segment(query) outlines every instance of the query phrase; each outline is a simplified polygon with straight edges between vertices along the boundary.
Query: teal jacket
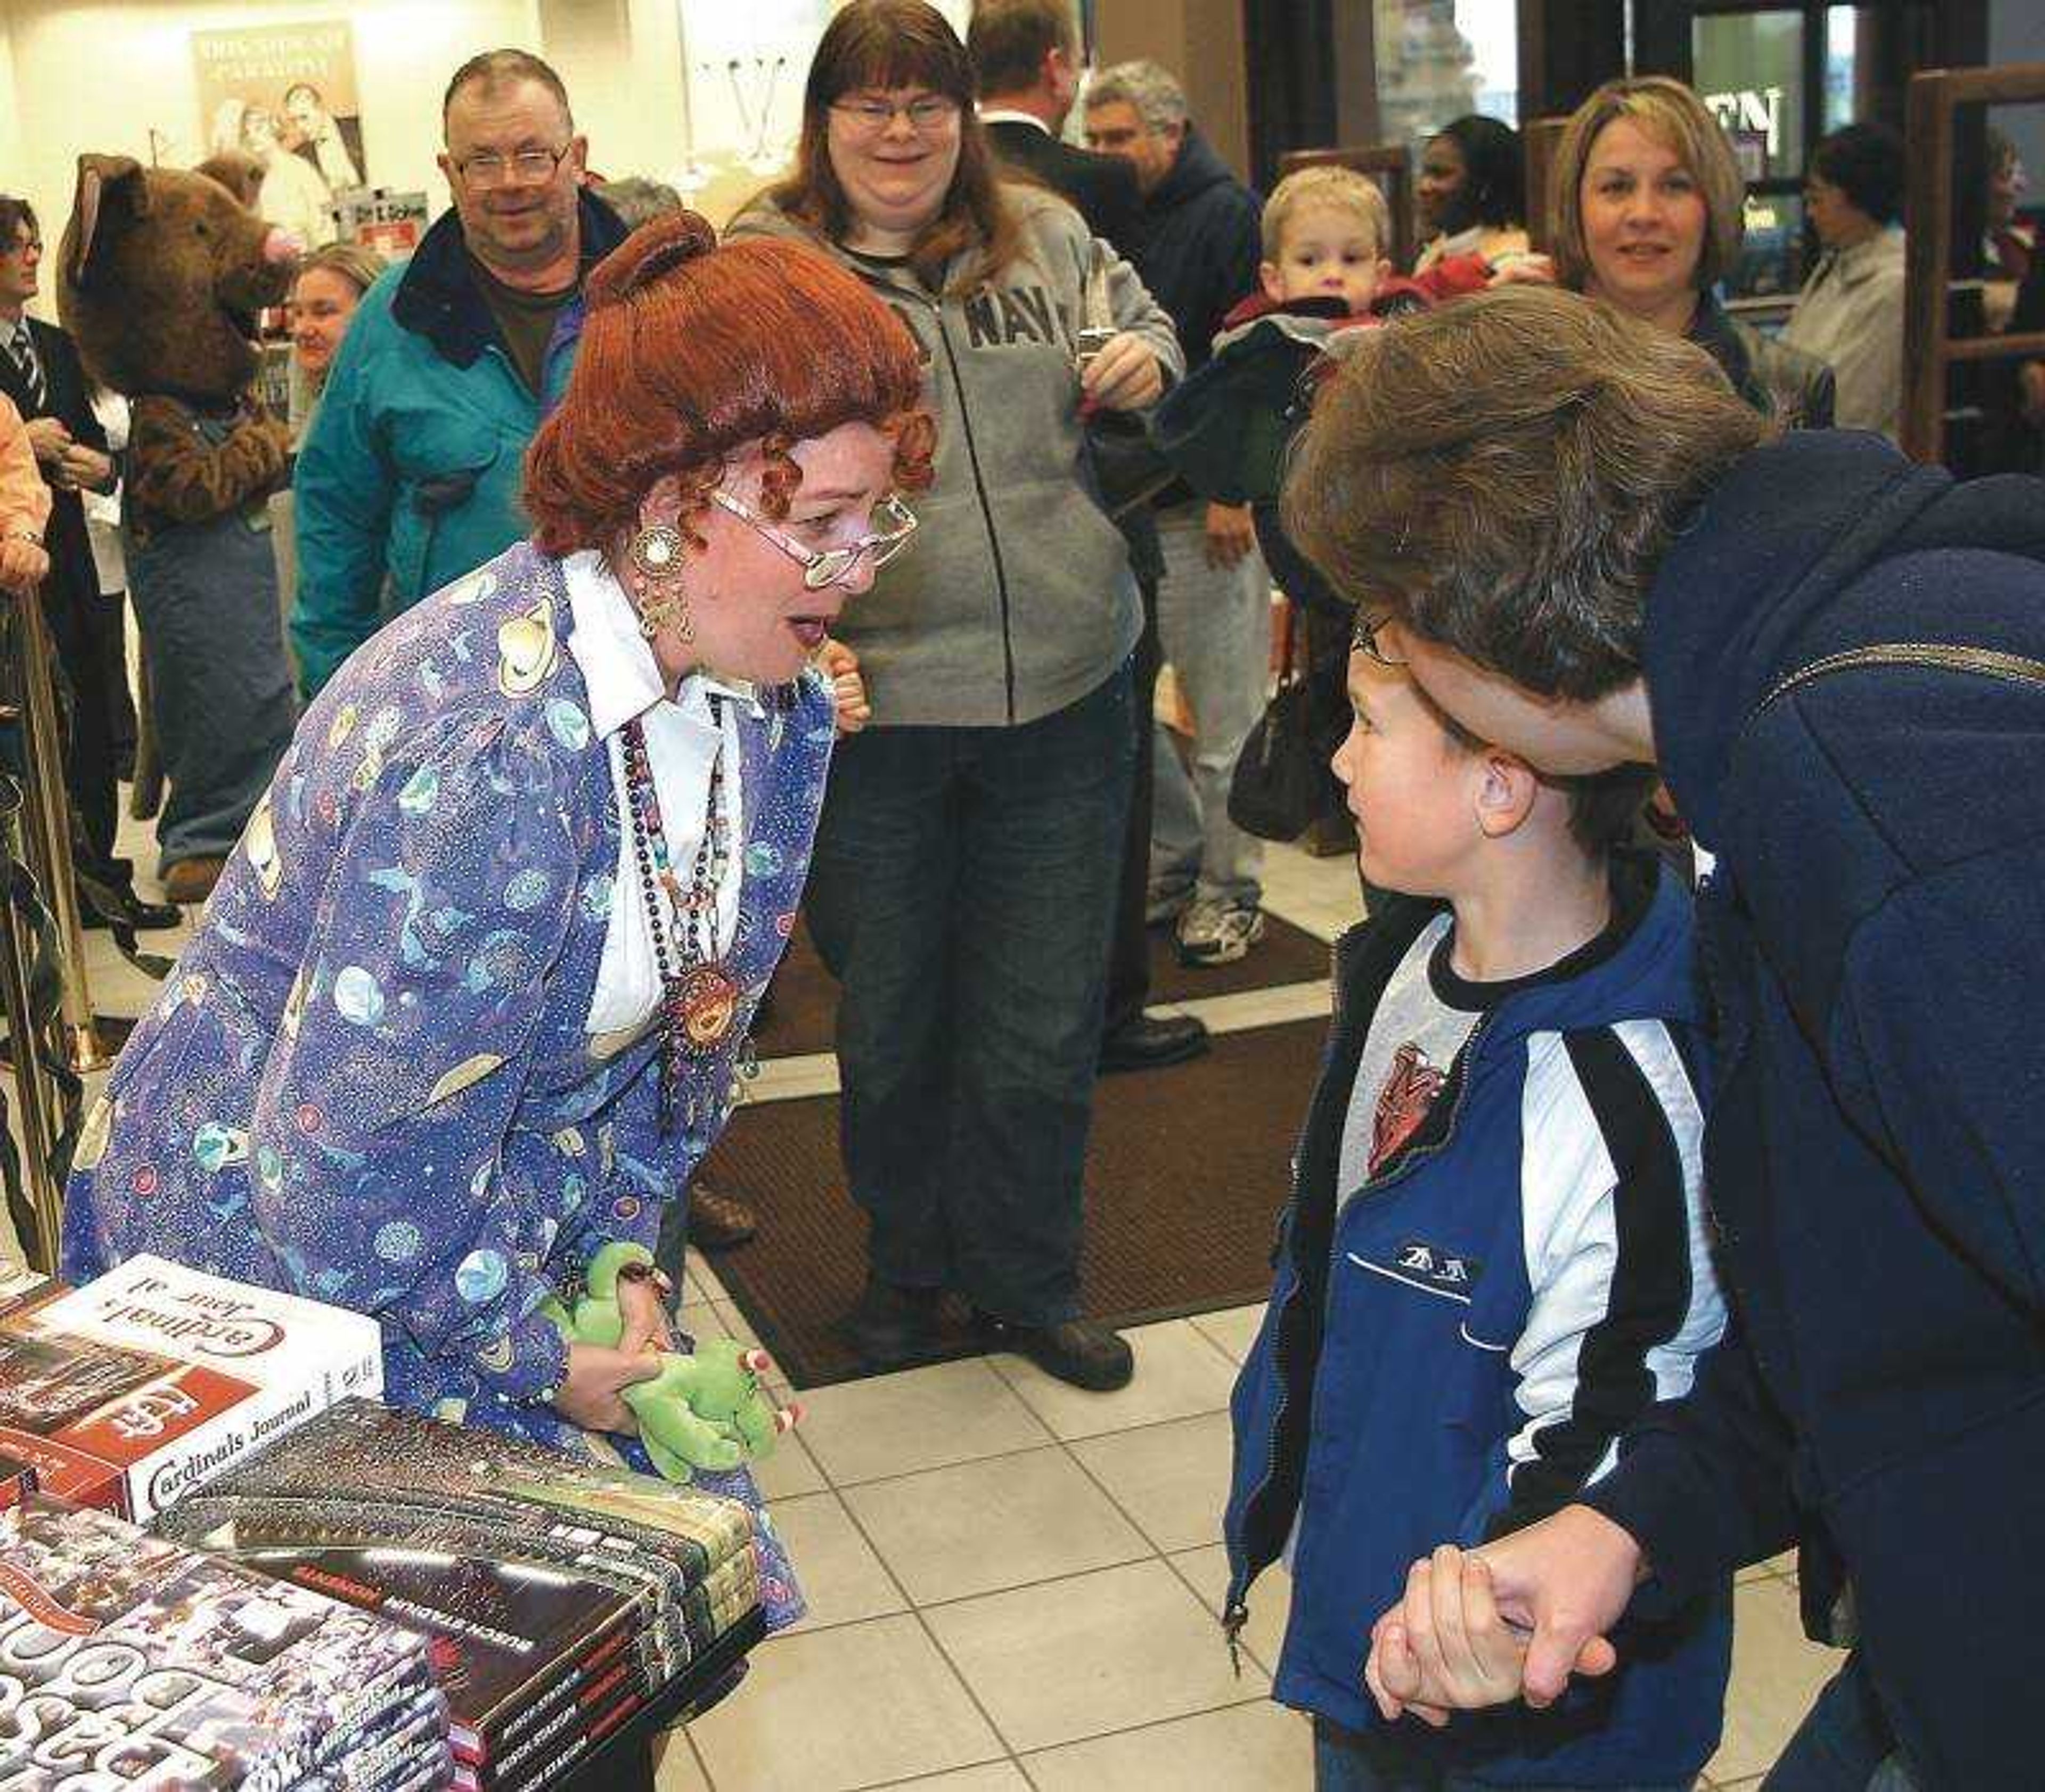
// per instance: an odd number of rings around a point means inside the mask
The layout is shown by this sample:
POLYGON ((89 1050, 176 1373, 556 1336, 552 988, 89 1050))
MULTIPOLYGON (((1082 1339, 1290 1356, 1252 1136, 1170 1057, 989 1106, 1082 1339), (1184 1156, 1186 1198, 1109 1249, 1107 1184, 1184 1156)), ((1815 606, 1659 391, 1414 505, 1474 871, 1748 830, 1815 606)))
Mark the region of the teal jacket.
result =
MULTIPOLYGON (((294 480, 298 582, 290 625, 303 695, 309 699, 383 621, 525 538, 530 526, 521 503, 523 451, 565 388, 580 335, 580 305, 566 308, 549 349, 540 395, 524 384, 473 280, 457 218, 451 210, 434 223, 409 261, 384 273, 364 296, 335 361, 298 457, 294 480)), ((623 240, 626 229, 610 210, 585 193, 580 202, 584 271, 623 240)))

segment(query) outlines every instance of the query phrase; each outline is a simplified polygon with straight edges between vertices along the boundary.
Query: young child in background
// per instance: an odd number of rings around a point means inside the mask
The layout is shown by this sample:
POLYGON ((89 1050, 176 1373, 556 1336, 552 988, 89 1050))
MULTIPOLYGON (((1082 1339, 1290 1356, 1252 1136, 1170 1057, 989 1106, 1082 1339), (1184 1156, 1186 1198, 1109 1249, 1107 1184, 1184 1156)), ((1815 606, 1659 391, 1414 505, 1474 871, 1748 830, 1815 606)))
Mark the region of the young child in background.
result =
POLYGON ((1273 1696, 1312 1715, 1323 1791, 1494 1786, 1688 1787, 1717 1746, 1729 1661, 1731 1589, 1631 1643, 1625 1667, 1550 1709, 1458 1715, 1444 1731, 1382 1720, 1362 1683, 1372 1619, 1404 1590, 1408 1565, 1445 1536, 1473 1543, 1546 1516, 1610 1467, 1618 1433, 1650 1403, 1682 1395, 1725 1322, 1708 1256, 1700 1159, 1702 1088, 1689 895, 1650 856, 1619 852, 1654 777, 1644 766, 1559 780, 1469 735, 1434 706, 1404 668, 1379 658, 1369 623, 1357 629, 1347 672, 1354 721, 1334 761, 1360 836, 1362 873, 1392 895, 1337 947, 1334 1031, 1302 1136, 1269 1310, 1233 1397, 1234 1470, 1226 1525, 1230 1574, 1224 1623, 1239 1630, 1252 1580, 1283 1555, 1292 1569, 1292 1602, 1273 1696))
MULTIPOLYGON (((1400 314, 1485 287, 1492 270, 1475 254, 1442 257, 1417 279, 1395 276, 1387 256, 1392 234, 1389 207, 1379 188, 1363 174, 1338 166, 1313 166, 1284 177, 1264 207, 1260 291, 1238 303, 1215 338, 1213 359, 1173 391, 1157 410, 1152 430, 1156 445, 1189 485, 1211 502, 1249 506, 1273 580, 1304 617, 1312 726, 1324 751, 1331 751, 1348 724, 1343 680, 1353 612, 1292 546, 1278 522, 1277 502, 1287 446, 1307 415, 1317 383, 1364 330, 1400 314)), ((1338 788, 1327 786, 1327 821, 1334 824, 1331 850, 1351 848, 1338 788)))

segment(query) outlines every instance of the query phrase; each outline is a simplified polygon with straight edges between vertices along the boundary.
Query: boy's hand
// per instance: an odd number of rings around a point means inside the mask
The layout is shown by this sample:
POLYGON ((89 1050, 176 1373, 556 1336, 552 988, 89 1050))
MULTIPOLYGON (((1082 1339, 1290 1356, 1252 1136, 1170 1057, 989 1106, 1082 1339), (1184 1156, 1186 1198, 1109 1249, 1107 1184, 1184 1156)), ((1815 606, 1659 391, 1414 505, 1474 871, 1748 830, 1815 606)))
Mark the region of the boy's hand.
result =
POLYGON ((44 547, 22 537, 10 534, 0 539, 0 588, 24 595, 31 594, 37 583, 48 575, 51 562, 44 547))
POLYGON ((1084 407, 1098 410, 1127 410, 1141 409, 1154 403, 1163 391, 1164 374, 1154 351, 1142 337, 1126 330, 1112 336, 1090 360, 1080 376, 1084 407))
POLYGON ((1205 557, 1210 566, 1224 570, 1238 565, 1257 544, 1250 506, 1234 506, 1210 503, 1205 514, 1205 557))
POLYGON ((1520 1695, 1527 1639, 1500 1617, 1493 1595, 1490 1570, 1481 1557, 1445 1544, 1431 1559, 1411 1565, 1404 1604, 1384 1614, 1373 1628, 1372 1650, 1365 1666, 1365 1683, 1388 1721, 1408 1711, 1438 1728, 1446 1724, 1450 1709, 1480 1709, 1508 1702, 1520 1695), (1404 1614, 1410 1611, 1429 1614, 1424 1631, 1409 1630, 1404 1614))
POLYGON ((860 732, 871 719, 872 713, 857 654, 847 645, 828 637, 815 654, 815 663, 832 685, 836 730, 841 737, 860 732))
POLYGON ((1618 1657, 1606 1635, 1623 1615, 1635 1587, 1647 1574, 1639 1544, 1623 1528, 1587 1506, 1573 1505, 1534 1524, 1486 1544, 1481 1551, 1487 1571, 1480 1596, 1465 1592, 1462 1551, 1438 1550, 1431 1562, 1415 1563, 1403 1602, 1384 1613, 1373 1629, 1374 1674, 1366 1667, 1366 1682, 1388 1715, 1411 1706, 1428 1706, 1417 1713, 1435 1722, 1446 1709, 1500 1703, 1517 1691, 1533 1709, 1546 1708, 1562 1696, 1573 1674, 1594 1678, 1612 1671, 1618 1657), (1514 1632, 1523 1659, 1509 1690, 1495 1691, 1504 1656, 1494 1620, 1514 1632), (1481 1647, 1469 1640, 1473 1615, 1477 1618, 1481 1647), (1385 1647, 1395 1625, 1400 1633, 1396 1648, 1385 1647))

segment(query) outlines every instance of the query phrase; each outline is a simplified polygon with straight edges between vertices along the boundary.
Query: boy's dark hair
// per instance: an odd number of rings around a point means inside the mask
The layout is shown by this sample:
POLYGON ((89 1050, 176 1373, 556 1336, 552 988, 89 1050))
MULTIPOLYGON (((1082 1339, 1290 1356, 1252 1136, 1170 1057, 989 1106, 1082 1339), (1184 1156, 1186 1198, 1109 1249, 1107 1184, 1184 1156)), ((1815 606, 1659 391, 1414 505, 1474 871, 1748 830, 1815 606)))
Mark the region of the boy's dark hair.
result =
POLYGON ((1539 695, 1583 701, 1604 696, 1637 678, 1645 595, 1677 531, 1714 483, 1777 428, 1740 400, 1706 351, 1578 295, 1522 283, 1481 294, 1367 331, 1325 386, 1296 445, 1281 500, 1284 529, 1336 588, 1539 695))
POLYGON ((1841 190, 1850 203, 1877 222, 1886 225, 1902 216, 1905 170, 1903 142, 1895 133, 1878 123, 1852 123, 1821 138, 1812 152, 1808 171, 1816 177, 1841 190))
MULTIPOLYGON (((1587 857, 1600 860, 1634 838, 1638 817, 1659 779, 1656 768, 1645 764, 1627 764, 1594 773, 1566 776, 1537 773, 1539 781, 1566 794, 1569 802, 1569 827, 1571 835, 1587 857)), ((1458 752, 1472 754, 1488 752, 1492 746, 1461 723, 1435 701, 1417 680, 1408 679, 1414 696, 1458 752)))
POLYGON ((1074 56, 1078 44, 1071 10, 1066 0, 976 0, 965 43, 975 68, 980 96, 1011 93, 1034 86, 1046 56, 1056 49, 1074 56))
POLYGON ((1455 142, 1463 159, 1465 176, 1457 210, 1469 221, 1496 229, 1524 222, 1525 184, 1523 150, 1518 131, 1500 120, 1482 114, 1465 114, 1450 121, 1436 134, 1455 142))

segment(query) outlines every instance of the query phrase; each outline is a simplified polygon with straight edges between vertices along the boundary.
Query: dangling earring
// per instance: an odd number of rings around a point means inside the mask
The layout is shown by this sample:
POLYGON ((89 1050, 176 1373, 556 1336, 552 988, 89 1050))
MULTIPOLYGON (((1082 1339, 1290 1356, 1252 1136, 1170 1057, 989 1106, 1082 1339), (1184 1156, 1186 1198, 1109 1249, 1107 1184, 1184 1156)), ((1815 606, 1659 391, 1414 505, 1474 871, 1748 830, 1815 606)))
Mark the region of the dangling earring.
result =
POLYGON ((694 633, 685 596, 676 584, 684 560, 684 538, 675 526, 664 523, 646 526, 631 538, 626 557, 649 590, 640 605, 639 632, 649 641, 668 630, 684 643, 693 642, 694 633))

